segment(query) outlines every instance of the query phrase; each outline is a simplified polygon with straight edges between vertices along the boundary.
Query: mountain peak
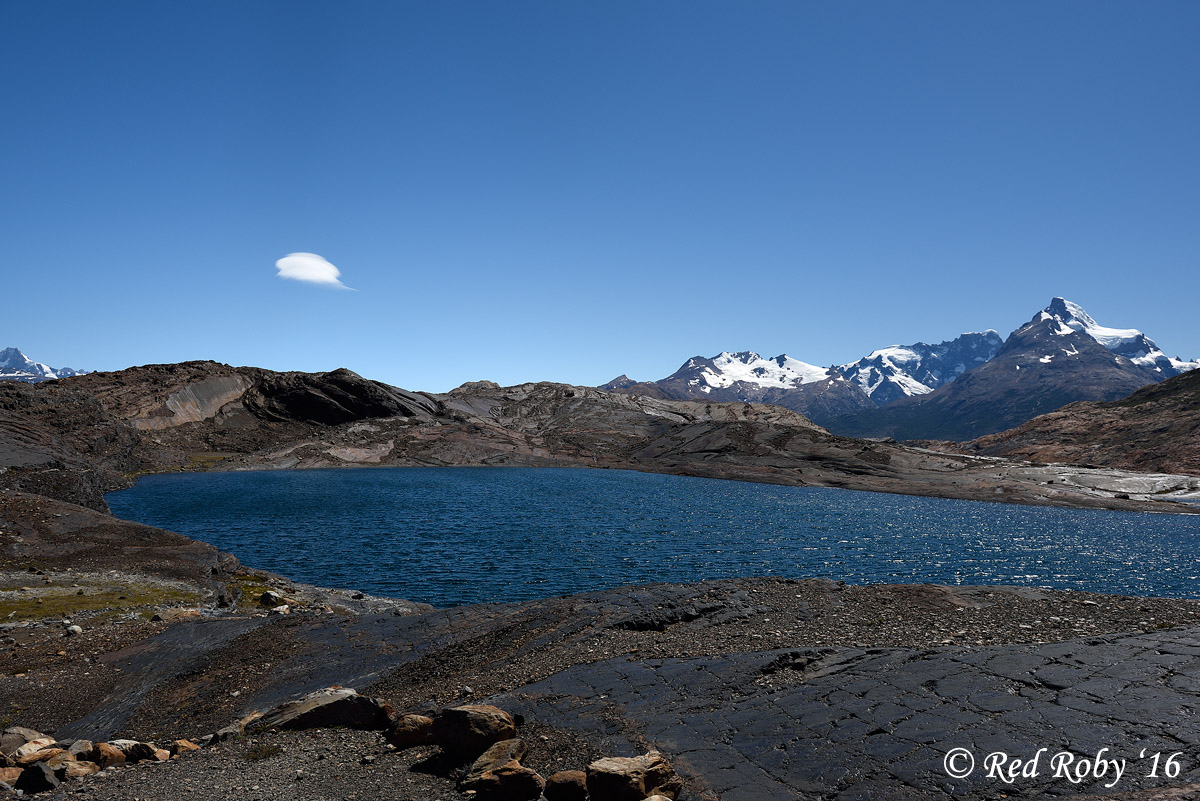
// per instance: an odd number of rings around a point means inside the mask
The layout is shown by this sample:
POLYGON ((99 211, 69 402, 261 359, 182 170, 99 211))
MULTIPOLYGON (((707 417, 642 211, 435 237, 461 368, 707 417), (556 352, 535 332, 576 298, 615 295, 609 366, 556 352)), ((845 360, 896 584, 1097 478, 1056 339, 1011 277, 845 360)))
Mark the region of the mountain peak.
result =
POLYGON ((1062 297, 1055 297, 1044 311, 1068 324, 1075 322, 1079 324, 1079 329, 1099 327, 1096 322, 1081 306, 1062 297))
POLYGON ((13 380, 32 383, 81 374, 88 371, 80 371, 69 368, 52 368, 48 365, 30 360, 22 351, 14 347, 0 348, 0 380, 13 380))

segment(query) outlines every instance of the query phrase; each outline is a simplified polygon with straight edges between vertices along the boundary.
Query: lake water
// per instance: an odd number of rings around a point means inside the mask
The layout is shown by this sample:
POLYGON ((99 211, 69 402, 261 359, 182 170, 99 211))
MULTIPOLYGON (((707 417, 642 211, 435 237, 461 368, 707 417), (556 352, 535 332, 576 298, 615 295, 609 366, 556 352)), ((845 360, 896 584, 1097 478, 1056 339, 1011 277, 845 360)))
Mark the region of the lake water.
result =
POLYGON ((818 488, 799 488, 609 470, 497 468, 382 468, 309 471, 179 474, 145 477, 134 488, 107 495, 116 515, 176 531, 235 554, 247 565, 277 572, 306 583, 354 589, 445 606, 475 602, 523 600, 638 583, 753 576, 828 577, 852 583, 880 582, 1031 585, 1143 595, 1194 597, 1200 572, 1200 517, 1031 507, 818 488))

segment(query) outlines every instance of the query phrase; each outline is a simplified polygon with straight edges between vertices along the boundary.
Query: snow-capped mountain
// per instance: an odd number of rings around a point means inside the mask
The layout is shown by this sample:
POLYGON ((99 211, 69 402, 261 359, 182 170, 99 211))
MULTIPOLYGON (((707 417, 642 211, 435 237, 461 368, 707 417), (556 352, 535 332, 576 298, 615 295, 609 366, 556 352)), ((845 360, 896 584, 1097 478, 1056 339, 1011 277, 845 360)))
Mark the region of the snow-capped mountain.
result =
POLYGON ((1005 430, 1076 401, 1111 401, 1121 399, 1142 387, 1199 367, 1200 363, 1169 358, 1139 330, 1102 327, 1078 305, 1056 297, 1047 306, 1009 336, 993 358, 928 394, 899 400, 881 408, 851 414, 826 424, 835 433, 850 436, 892 436, 898 439, 942 439, 965 440, 1005 430))
POLYGON ((877 350, 855 362, 841 366, 840 370, 845 377, 854 382, 877 404, 882 406, 900 398, 926 394, 955 379, 966 371, 992 359, 1004 341, 996 331, 990 329, 984 332, 965 333, 954 339, 932 345, 922 342, 904 346, 897 345, 877 350))
POLYGON ((14 380, 29 383, 34 383, 76 375, 85 374, 90 371, 77 370, 70 368, 52 368, 45 364, 31 360, 17 348, 10 347, 0 350, 0 380, 14 380))
POLYGON ((698 357, 691 359, 670 378, 686 380, 689 385, 706 394, 715 389, 726 389, 741 382, 763 388, 788 389, 842 378, 834 368, 823 368, 781 355, 769 359, 761 357, 757 353, 745 351, 736 353, 724 352, 710 359, 698 357))
POLYGON ((1070 329, 1087 335, 1116 355, 1124 357, 1134 364, 1152 369, 1162 374, 1162 380, 1200 367, 1200 361, 1189 361, 1168 357, 1153 340, 1137 329, 1118 329, 1101 326, 1079 305, 1056 296, 1047 308, 1040 313, 1037 319, 1053 319, 1060 323, 1059 334, 1065 334, 1065 329, 1070 329))
POLYGON ((774 404, 798 411, 817 422, 850 412, 874 407, 874 403, 836 367, 820 367, 781 355, 767 359, 754 352, 721 352, 712 358, 693 357, 667 378, 652 382, 639 383, 622 376, 600 387, 605 390, 670 399, 697 399, 774 404))
POLYGON ((693 357, 667 379, 641 383, 622 376, 600 388, 607 390, 663 398, 770 403, 793 409, 840 435, 967 439, 998 431, 1075 400, 1114 400, 1138 388, 1200 367, 1200 362, 1170 358, 1139 330, 1102 327, 1077 304, 1055 297, 1049 305, 1003 341, 995 330, 967 334, 933 345, 922 343, 882 348, 855 362, 836 367, 823 368, 783 355, 768 359, 751 352, 724 352, 711 358, 693 357))

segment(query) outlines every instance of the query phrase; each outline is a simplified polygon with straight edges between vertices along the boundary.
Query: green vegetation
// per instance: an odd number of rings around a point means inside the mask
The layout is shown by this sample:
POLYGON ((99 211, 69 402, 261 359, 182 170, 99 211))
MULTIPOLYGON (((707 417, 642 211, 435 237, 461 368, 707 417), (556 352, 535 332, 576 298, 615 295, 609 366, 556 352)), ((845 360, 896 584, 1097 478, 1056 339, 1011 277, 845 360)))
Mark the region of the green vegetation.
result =
POLYGON ((239 609, 244 605, 256 606, 258 599, 266 589, 270 589, 268 578, 264 575, 253 573, 240 573, 232 576, 225 582, 229 593, 237 599, 236 604, 239 609))
POLYGON ((150 609, 165 606, 200 602, 202 595, 197 591, 190 591, 153 584, 107 585, 60 586, 50 584, 23 590, 19 589, 0 592, 0 620, 28 620, 69 617, 83 613, 100 613, 109 612, 113 614, 150 609))

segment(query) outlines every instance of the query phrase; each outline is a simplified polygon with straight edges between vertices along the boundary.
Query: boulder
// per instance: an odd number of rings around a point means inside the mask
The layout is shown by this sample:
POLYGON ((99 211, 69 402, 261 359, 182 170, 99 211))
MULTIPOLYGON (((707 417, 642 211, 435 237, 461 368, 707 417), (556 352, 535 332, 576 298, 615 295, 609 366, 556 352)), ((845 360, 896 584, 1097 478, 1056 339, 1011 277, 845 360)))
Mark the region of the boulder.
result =
POLYGON ((94 742, 87 740, 75 740, 70 745, 67 750, 76 760, 87 760, 89 755, 94 749, 94 742))
POLYGON ((105 742, 100 742, 95 744, 89 760, 97 764, 103 769, 126 763, 126 759, 123 751, 116 746, 105 742))
POLYGON ((258 598, 259 605, 263 607, 272 608, 280 606, 285 604, 285 599, 281 594, 273 590, 267 589, 258 598))
POLYGON ((93 762, 87 761, 72 761, 64 764, 67 778, 79 778, 96 773, 100 771, 100 766, 93 762))
POLYGON ((663 755, 655 750, 643 755, 629 758, 612 757, 599 759, 588 766, 586 774, 586 785, 590 798, 608 801, 644 801, 647 797, 657 794, 674 799, 681 788, 681 784, 663 755))
POLYGON ((498 741, 516 738, 516 725, 512 716, 497 707, 489 705, 466 705, 442 710, 433 723, 433 733, 435 741, 450 756, 465 760, 473 760, 498 741))
POLYGON ((48 762, 53 758, 63 754, 67 753, 64 749, 50 747, 25 754, 17 757, 16 762, 18 766, 25 767, 38 762, 48 762))
POLYGON ((376 699, 364 696, 349 688, 332 687, 313 692, 300 699, 277 706, 252 723, 249 728, 258 731, 273 729, 303 729, 337 727, 383 730, 389 728, 391 720, 390 709, 386 704, 376 699))
POLYGON ((586 774, 582 771, 572 770, 553 773, 546 781, 546 785, 543 793, 547 801, 587 801, 588 797, 586 782, 586 774))
POLYGON ((61 777, 57 775, 55 771, 44 763, 38 762, 25 768, 13 786, 17 790, 29 795, 52 790, 61 785, 61 777))
POLYGON ((542 777, 533 769, 523 766, 516 759, 482 773, 468 788, 464 785, 464 789, 474 791, 475 797, 481 801, 533 801, 541 797, 545 783, 542 777))
POLYGON ((110 744, 120 749, 127 763, 134 763, 149 760, 156 760, 157 747, 153 744, 130 740, 123 739, 110 741, 110 744))
POLYGON ((19 767, 2 767, 0 770, 0 781, 11 785, 17 780, 23 771, 23 768, 19 767))
POLYGON ((46 748, 52 747, 56 741, 54 738, 42 736, 28 741, 13 751, 10 756, 18 761, 25 756, 38 752, 46 748))
POLYGON ((168 750, 172 756, 201 749, 199 745, 187 739, 179 739, 174 741, 169 745, 168 750))
POLYGON ((404 749, 433 743, 433 719, 423 715, 415 714, 404 714, 397 718, 388 730, 385 736, 389 743, 400 749, 404 749))
POLYGON ((33 740, 46 737, 42 733, 23 727, 15 726, 4 729, 0 737, 0 754, 11 755, 20 747, 33 740))
POLYGON ((519 762, 529 750, 522 740, 514 738, 498 742, 489 747, 486 751, 475 760, 467 774, 460 783, 460 789, 464 790, 477 789, 476 785, 484 774, 494 770, 510 762, 519 762))

